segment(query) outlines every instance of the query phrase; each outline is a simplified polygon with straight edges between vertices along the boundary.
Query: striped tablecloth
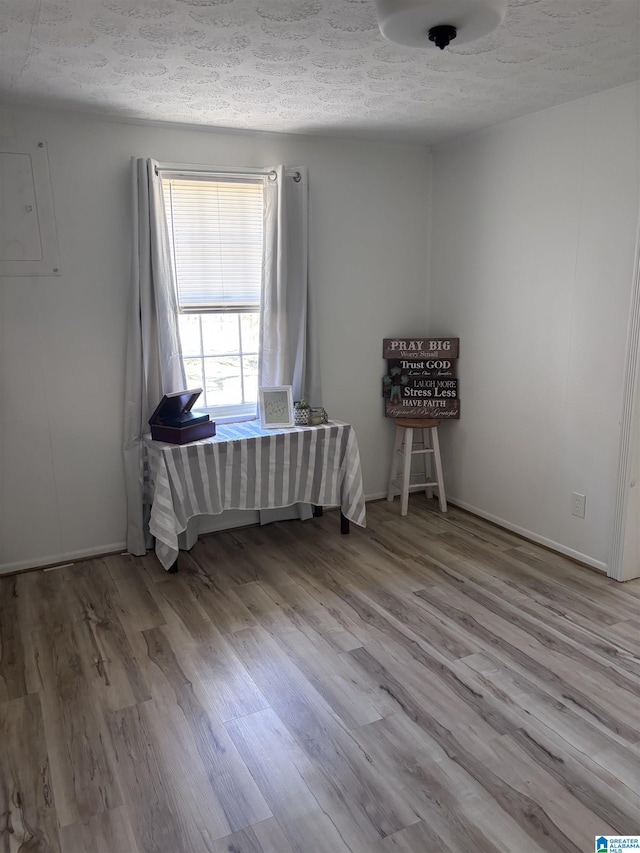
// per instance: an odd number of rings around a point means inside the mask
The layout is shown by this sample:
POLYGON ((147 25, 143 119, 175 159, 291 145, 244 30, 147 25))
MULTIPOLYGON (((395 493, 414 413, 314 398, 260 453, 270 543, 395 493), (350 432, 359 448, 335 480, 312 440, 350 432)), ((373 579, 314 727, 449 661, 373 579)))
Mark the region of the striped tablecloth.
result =
POLYGON ((218 426, 216 436, 181 446, 152 440, 150 435, 145 436, 148 499, 151 507, 149 529, 156 541, 156 554, 164 567, 169 568, 178 557, 178 535, 186 529, 189 519, 198 515, 215 515, 229 509, 260 509, 284 507, 300 502, 319 506, 338 505, 346 518, 364 528, 366 519, 359 451, 354 430, 349 424, 334 422, 320 426, 262 430, 259 420, 218 426))

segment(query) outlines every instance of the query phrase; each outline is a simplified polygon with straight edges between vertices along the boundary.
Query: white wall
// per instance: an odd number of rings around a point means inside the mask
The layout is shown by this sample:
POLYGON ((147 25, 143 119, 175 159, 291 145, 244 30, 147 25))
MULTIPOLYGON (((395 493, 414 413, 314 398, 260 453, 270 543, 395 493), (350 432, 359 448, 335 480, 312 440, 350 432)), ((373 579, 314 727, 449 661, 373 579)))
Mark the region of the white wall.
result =
POLYGON ((384 369, 381 353, 383 336, 422 333, 426 302, 427 243, 430 185, 430 156, 425 148, 272 134, 240 134, 104 121, 76 114, 16 109, 0 115, 0 134, 33 137, 47 141, 60 248, 61 277, 0 279, 0 572, 120 548, 125 538, 125 503, 121 455, 122 409, 129 260, 129 157, 134 156, 216 165, 259 166, 281 163, 310 166, 311 232, 311 276, 318 293, 324 403, 330 415, 354 423, 359 441, 366 494, 384 492, 391 426, 383 419, 380 385, 384 369))
POLYGON ((460 376, 461 420, 442 427, 446 472, 451 498, 463 506, 604 569, 611 549, 627 329, 639 201, 639 86, 630 85, 480 132, 434 150, 432 261, 429 332, 461 337, 460 376), (584 521, 571 515, 573 491, 588 495, 584 521))

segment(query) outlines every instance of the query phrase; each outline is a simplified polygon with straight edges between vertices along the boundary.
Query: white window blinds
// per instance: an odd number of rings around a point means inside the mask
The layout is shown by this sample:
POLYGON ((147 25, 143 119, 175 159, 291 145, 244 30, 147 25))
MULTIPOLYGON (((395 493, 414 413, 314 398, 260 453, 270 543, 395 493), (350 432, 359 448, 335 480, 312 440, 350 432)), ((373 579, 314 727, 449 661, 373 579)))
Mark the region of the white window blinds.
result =
POLYGON ((183 312, 257 311, 260 304, 263 254, 263 178, 231 179, 215 176, 210 179, 205 178, 163 177, 163 189, 177 284, 179 310, 183 312))

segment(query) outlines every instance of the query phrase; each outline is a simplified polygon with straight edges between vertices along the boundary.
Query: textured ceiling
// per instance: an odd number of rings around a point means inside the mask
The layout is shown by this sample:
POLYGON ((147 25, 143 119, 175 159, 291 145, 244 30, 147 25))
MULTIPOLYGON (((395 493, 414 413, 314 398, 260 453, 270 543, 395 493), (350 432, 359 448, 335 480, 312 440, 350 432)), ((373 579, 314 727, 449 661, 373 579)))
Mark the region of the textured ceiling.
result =
POLYGON ((3 102, 45 104, 103 112, 115 116, 243 129, 352 135, 431 143, 509 118, 529 113, 640 78, 640 0, 510 0, 503 26, 485 38, 447 50, 404 48, 386 41, 378 31, 373 0, 0 0, 0 97, 3 102))

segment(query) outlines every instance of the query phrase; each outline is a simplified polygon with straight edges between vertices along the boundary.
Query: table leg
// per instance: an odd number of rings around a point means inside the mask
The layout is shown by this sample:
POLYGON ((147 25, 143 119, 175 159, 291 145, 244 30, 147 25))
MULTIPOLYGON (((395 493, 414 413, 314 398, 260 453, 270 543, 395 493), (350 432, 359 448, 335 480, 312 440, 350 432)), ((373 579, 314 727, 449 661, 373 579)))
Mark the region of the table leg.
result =
POLYGON ((340 529, 342 534, 349 534, 350 530, 350 524, 349 519, 345 516, 341 509, 340 514, 340 529))
POLYGON ((176 559, 172 565, 167 570, 169 574, 173 574, 178 573, 178 558, 176 558, 176 559))

